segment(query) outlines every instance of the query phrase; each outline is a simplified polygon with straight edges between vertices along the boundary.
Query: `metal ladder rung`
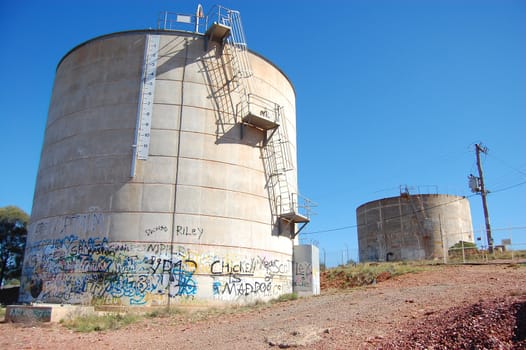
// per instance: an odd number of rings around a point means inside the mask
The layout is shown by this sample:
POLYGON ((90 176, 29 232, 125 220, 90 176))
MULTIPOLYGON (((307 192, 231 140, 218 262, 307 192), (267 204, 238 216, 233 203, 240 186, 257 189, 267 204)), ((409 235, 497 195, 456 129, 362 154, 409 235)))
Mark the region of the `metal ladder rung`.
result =
MULTIPOLYGON (((270 118, 266 119, 259 113, 251 114, 249 86, 246 86, 245 79, 253 76, 248 55, 247 45, 245 40, 240 16, 238 12, 229 10, 226 17, 219 18, 221 25, 230 29, 227 36, 221 37, 226 43, 225 47, 231 58, 230 62, 232 71, 232 78, 238 85, 241 101, 241 122, 253 125, 266 133, 270 130, 274 130, 271 134, 269 140, 263 144, 263 160, 266 173, 268 177, 267 181, 271 203, 271 209, 276 217, 282 217, 283 214, 296 217, 294 205, 286 172, 292 169, 291 159, 285 125, 281 126, 280 121, 284 109, 273 102, 262 99, 264 112, 271 109, 275 115, 275 122, 270 118), (272 108, 266 109, 269 101, 272 108)), ((224 32, 223 27, 220 35, 224 32)))

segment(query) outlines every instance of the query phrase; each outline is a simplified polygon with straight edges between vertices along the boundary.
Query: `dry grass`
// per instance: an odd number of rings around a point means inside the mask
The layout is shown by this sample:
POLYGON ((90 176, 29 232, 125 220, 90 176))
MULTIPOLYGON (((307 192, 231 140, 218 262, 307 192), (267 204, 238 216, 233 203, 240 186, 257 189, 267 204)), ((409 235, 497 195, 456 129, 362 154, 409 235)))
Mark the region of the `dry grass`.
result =
POLYGON ((177 324, 183 322, 187 323, 202 321, 218 317, 249 312, 270 306, 271 302, 280 302, 290 300, 295 300, 298 296, 294 293, 286 294, 270 302, 264 302, 259 299, 250 304, 240 305, 230 305, 222 307, 200 307, 195 309, 183 307, 167 307, 157 308, 145 313, 140 314, 136 312, 131 311, 119 313, 113 313, 102 315, 96 315, 82 316, 67 320, 62 320, 61 324, 65 327, 72 330, 80 332, 85 332, 115 330, 130 324, 142 321, 148 318, 152 319, 163 318, 167 318, 169 323, 177 324))
POLYGON ((321 277, 322 283, 322 288, 350 288, 373 284, 380 281, 388 279, 394 276, 423 271, 426 267, 424 263, 398 262, 383 262, 381 263, 369 263, 351 264, 330 269, 324 272, 321 277))
POLYGON ((290 293, 281 295, 277 298, 272 300, 271 302, 284 302, 298 299, 298 294, 296 293, 290 293))
POLYGON ((142 317, 136 314, 130 313, 120 314, 122 313, 112 313, 114 314, 102 315, 93 315, 83 316, 68 320, 61 321, 62 325, 69 329, 81 332, 115 330, 138 321, 142 319, 142 317))
POLYGON ((461 249, 449 250, 448 263, 479 263, 492 262, 498 260, 514 260, 512 261, 522 260, 526 259, 526 250, 504 251, 499 251, 495 250, 492 254, 484 250, 472 249, 465 249, 463 254, 461 249))

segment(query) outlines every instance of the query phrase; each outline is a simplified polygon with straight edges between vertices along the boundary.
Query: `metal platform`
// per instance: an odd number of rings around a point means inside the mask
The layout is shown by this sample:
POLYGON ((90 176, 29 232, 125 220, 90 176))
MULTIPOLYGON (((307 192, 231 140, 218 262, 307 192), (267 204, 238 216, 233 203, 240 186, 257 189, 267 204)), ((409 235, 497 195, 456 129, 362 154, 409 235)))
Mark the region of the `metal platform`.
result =
POLYGON ((276 121, 267 118, 263 116, 257 115, 251 112, 250 111, 247 115, 242 118, 242 119, 244 123, 252 125, 263 130, 269 130, 277 128, 280 124, 276 121))
POLYGON ((229 37, 231 33, 231 28, 228 26, 224 25, 214 22, 208 29, 205 34, 208 37, 210 41, 213 41, 221 43, 225 40, 225 38, 229 37))
POLYGON ((296 212, 290 212, 292 213, 288 213, 282 214, 281 213, 280 218, 288 222, 293 223, 309 223, 310 221, 311 220, 307 217, 303 215, 296 212))

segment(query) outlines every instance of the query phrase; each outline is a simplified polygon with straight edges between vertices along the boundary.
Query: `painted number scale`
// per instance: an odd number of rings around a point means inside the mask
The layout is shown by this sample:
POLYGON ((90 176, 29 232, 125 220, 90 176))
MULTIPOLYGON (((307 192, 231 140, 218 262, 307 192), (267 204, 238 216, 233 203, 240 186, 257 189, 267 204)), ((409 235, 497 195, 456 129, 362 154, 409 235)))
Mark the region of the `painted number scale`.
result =
POLYGON ((154 97, 155 85, 156 69, 157 65, 160 36, 158 35, 148 35, 147 40, 144 64, 143 69, 143 77, 141 81, 141 98, 139 102, 140 122, 137 149, 138 147, 137 155, 138 159, 144 160, 148 159, 150 139, 150 134, 154 97))

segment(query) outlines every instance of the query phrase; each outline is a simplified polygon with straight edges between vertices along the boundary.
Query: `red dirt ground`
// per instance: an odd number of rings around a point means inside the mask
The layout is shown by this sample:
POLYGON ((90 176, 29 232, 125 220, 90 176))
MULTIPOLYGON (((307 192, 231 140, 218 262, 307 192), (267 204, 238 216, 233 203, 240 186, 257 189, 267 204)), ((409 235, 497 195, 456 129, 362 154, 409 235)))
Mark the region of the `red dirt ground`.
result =
POLYGON ((526 349, 526 264, 494 264, 490 265, 434 266, 423 272, 390 278, 388 274, 378 279, 376 284, 352 289, 322 289, 322 295, 281 303, 271 304, 232 314, 219 312, 197 321, 189 314, 167 317, 148 318, 119 330, 87 333, 70 331, 59 324, 38 324, 28 325, 0 323, 0 349, 51 349, 74 348, 115 349, 265 349, 289 348, 310 349, 526 349))

